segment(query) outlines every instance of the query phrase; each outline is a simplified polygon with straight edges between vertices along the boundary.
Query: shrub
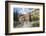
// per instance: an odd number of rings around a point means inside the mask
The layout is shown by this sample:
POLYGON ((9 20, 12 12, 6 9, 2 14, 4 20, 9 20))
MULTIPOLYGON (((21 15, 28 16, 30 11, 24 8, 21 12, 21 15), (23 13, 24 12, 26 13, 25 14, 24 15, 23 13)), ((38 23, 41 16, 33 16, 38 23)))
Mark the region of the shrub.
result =
POLYGON ((39 22, 35 23, 34 22, 32 26, 35 27, 39 27, 39 22))

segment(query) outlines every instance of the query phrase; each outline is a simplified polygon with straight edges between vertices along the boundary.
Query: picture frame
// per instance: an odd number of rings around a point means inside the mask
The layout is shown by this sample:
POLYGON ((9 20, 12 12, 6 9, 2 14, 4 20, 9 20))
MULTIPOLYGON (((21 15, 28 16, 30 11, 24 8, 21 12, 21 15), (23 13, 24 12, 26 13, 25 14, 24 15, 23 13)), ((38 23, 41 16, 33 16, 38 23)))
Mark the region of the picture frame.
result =
MULTIPOLYGON (((44 33, 45 32, 45 3, 40 3, 40 2, 5 1, 5 35, 16 35, 16 34, 33 34, 33 33, 44 33), (15 14, 13 14, 13 12, 19 12, 20 14, 19 14, 19 19, 21 19, 21 20, 19 20, 19 22, 17 21, 18 20, 18 18, 17 19, 15 19, 17 16, 15 16, 15 14), (32 17, 30 19, 25 19, 29 17, 28 14, 27 15, 24 14, 29 13, 30 14, 31 13, 32 15, 29 15, 32 16, 33 15, 34 16, 32 20, 32 17), (38 12, 38 14, 37 15, 39 15, 39 12, 40 12, 40 18, 36 18, 34 19, 34 17, 36 17, 36 12, 38 12), (28 22, 25 21, 29 21, 29 23, 32 23, 34 25, 30 26, 30 24, 28 24, 29 26, 27 27, 27 24, 28 22), (22 22, 22 24, 25 26, 23 28, 21 24, 18 24, 18 23, 21 23, 22 22), (35 22, 36 21, 36 23, 32 23, 32 22, 35 22), (37 23, 37 20, 38 20, 38 23, 37 23), (35 25, 37 23, 38 25, 35 25), (16 23, 18 24, 17 26, 16 23), (35 11, 33 11, 34 9, 35 11), (31 12, 33 12, 32 14, 31 12), (35 12, 35 14, 33 14, 35 12), (21 19, 21 17, 23 18, 21 19), (24 24, 26 22, 26 24, 24 24), (21 27, 19 25, 21 25, 21 27), (31 20, 29 21, 29 20, 31 20), (30 21, 32 21, 30 22, 30 21), (41 22, 39 23, 39 22, 41 22), (39 25, 39 24, 41 24, 39 25), (19 11, 20 11, 20 12, 19 11), (12 12, 12 13, 11 12, 12 12), (29 12, 30 12, 30 13, 29 12), (20 15, 21 14, 21 15, 20 15), (34 15, 35 15, 35 16, 34 15), (26 16, 27 16, 27 17, 26 16), (23 20, 22 19, 23 19, 23 20), (39 21, 40 20, 40 21, 39 21), (23 22, 22 21, 23 21, 23 22), (15 25, 15 26, 14 25, 15 25), (26 25, 26 26, 25 25, 26 25), (19 27, 18 27, 19 26, 19 27), (30 26, 30 27, 29 26, 30 26)), ((17 14, 17 13, 16 14, 17 14)))

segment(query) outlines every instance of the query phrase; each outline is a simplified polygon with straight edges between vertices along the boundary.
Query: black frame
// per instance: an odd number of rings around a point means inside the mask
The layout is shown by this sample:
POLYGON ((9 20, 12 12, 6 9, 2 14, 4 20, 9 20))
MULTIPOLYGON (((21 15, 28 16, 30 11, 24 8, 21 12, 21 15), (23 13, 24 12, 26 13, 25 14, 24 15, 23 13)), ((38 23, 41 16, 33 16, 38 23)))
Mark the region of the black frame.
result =
POLYGON ((26 2, 22 1, 24 2, 20 1, 22 2, 18 1, 5 1, 5 35, 12 35, 23 34, 27 34, 38 33, 44 33, 45 31, 45 3, 41 3, 33 2, 26 2), (9 2, 16 3, 22 3, 33 4, 42 4, 43 6, 43 31, 39 31, 33 32, 28 32, 16 33, 9 33, 8 28, 9 30, 8 25, 9 21, 8 23, 9 19, 8 21, 8 12, 9 14, 8 9, 8 4, 9 2))

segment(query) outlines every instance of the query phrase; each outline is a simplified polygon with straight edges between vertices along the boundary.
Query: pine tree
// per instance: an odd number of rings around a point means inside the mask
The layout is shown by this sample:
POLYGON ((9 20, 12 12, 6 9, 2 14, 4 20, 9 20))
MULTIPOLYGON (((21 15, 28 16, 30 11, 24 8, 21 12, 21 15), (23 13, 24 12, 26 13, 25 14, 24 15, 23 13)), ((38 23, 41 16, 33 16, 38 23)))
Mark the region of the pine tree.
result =
POLYGON ((14 21, 18 21, 19 20, 18 15, 17 9, 15 13, 14 11, 14 21))

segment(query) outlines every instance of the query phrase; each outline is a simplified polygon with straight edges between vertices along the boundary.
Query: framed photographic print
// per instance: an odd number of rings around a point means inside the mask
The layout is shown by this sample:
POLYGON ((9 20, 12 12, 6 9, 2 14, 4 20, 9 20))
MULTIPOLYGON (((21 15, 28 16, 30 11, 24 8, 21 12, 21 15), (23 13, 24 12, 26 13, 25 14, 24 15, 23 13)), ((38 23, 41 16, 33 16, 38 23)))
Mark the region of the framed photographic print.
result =
POLYGON ((26 2, 14 1, 5 1, 5 34, 8 35, 13 35, 20 34, 24 34, 37 33, 44 33, 45 31, 45 4, 43 3, 31 2, 26 2))

